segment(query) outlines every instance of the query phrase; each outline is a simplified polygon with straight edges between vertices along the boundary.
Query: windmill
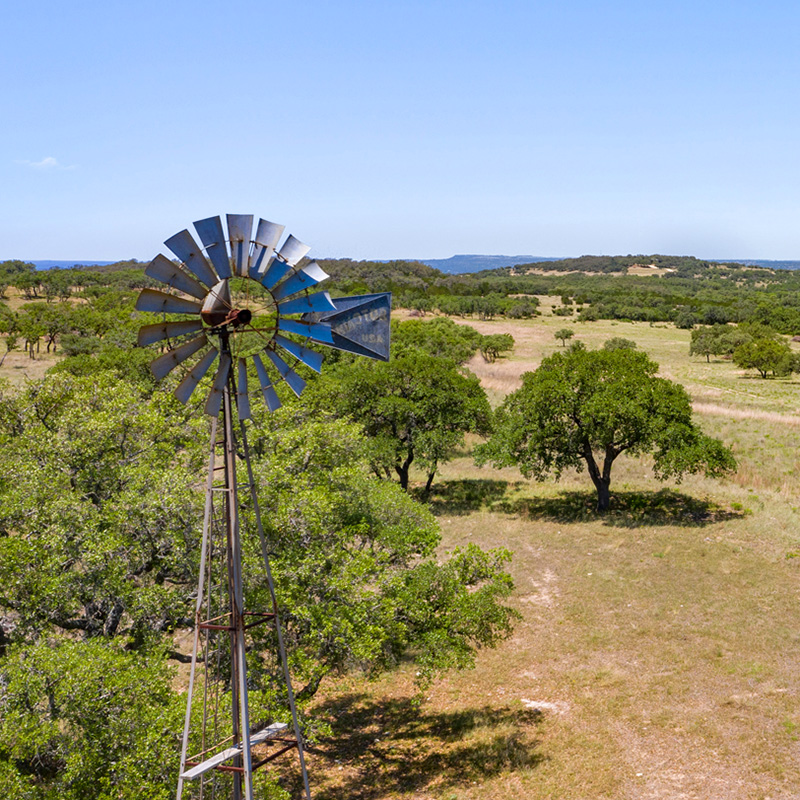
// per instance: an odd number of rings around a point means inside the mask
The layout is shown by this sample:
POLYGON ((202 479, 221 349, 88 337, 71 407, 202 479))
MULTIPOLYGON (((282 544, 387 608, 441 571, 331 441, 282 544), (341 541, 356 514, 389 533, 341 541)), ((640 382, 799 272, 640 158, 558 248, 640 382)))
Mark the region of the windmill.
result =
POLYGON ((255 372, 259 393, 271 412, 282 405, 276 388, 283 382, 298 396, 305 386, 300 364, 319 373, 323 356, 311 345, 320 344, 380 360, 388 360, 391 295, 386 293, 334 299, 317 288, 328 276, 316 262, 303 261, 311 248, 290 235, 279 245, 285 227, 260 218, 253 236, 253 215, 227 214, 227 236, 219 215, 193 223, 201 244, 185 229, 164 242, 180 263, 159 254, 146 268, 146 274, 172 290, 142 289, 136 304, 137 310, 161 314, 161 321, 141 327, 138 338, 139 346, 158 345, 165 351, 150 364, 158 380, 177 369, 183 371, 174 395, 185 404, 216 363, 203 411, 212 419, 195 621, 177 796, 222 796, 229 791, 234 800, 253 800, 255 771, 287 751, 297 750, 306 799, 311 798, 300 728, 269 558, 269 546, 262 523, 245 423, 251 416, 250 376, 255 372), (248 639, 254 626, 272 624, 291 720, 252 725, 248 692, 248 639), (248 498, 259 542, 269 600, 267 609, 245 608, 242 550, 240 491, 248 498), (239 461, 245 466, 246 482, 238 482, 239 461))

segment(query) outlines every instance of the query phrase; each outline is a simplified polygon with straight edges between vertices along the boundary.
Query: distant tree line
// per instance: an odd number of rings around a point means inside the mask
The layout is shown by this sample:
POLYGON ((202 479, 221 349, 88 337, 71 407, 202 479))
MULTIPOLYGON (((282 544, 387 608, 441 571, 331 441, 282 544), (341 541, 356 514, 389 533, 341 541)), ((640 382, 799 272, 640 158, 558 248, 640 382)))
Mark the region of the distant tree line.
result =
MULTIPOLYGON (((773 327, 779 334, 800 334, 800 275, 796 271, 755 268, 733 264, 718 264, 687 257, 633 255, 610 257, 588 256, 453 276, 416 261, 356 261, 348 259, 317 259, 332 278, 325 284, 332 296, 391 291, 394 306, 466 318, 487 319, 501 318, 524 319, 540 314, 539 296, 558 296, 562 303, 551 312, 583 322, 606 319, 672 323, 684 329, 730 323, 757 323, 773 327), (668 271, 658 276, 628 275, 626 271, 635 264, 651 264, 668 271)), ((155 284, 143 274, 145 265, 131 260, 101 267, 80 267, 39 271, 23 261, 0 262, 0 290, 13 285, 29 300, 64 301, 72 295, 88 298, 112 291, 133 291, 155 284)))

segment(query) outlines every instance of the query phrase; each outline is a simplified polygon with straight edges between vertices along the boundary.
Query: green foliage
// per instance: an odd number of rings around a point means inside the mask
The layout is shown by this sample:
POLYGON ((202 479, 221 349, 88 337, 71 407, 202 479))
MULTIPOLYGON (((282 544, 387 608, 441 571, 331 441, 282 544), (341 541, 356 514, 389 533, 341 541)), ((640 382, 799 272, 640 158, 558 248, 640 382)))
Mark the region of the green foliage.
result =
POLYGON ((7 333, 11 332, 15 333, 19 333, 19 315, 12 311, 6 306, 0 304, 0 333, 7 333))
POLYGON ((482 337, 475 329, 467 325, 460 325, 445 317, 439 317, 429 321, 411 320, 400 323, 392 321, 392 352, 394 356, 401 356, 411 351, 415 351, 450 360, 457 364, 463 364, 475 354, 481 345, 482 337))
POLYGON ((637 346, 634 341, 621 337, 613 337, 605 341, 603 345, 603 349, 608 351, 619 350, 634 350, 637 346))
POLYGON ((511 622, 519 616, 500 603, 513 589, 512 579, 502 571, 503 564, 511 560, 511 554, 503 548, 487 552, 471 544, 463 549, 457 548, 446 562, 439 566, 430 561, 412 570, 401 591, 410 635, 408 641, 420 654, 417 660, 421 685, 425 686, 438 674, 452 668, 473 667, 476 648, 494 645, 511 633, 511 622))
MULTIPOLYGON (((685 327, 747 322, 768 324, 783 334, 800 333, 800 273, 790 270, 774 270, 708 262, 689 257, 654 255, 590 256, 453 276, 414 261, 359 262, 346 259, 322 261, 322 265, 332 276, 329 287, 336 295, 391 290, 394 305, 458 316, 525 318, 537 314, 537 295, 553 295, 563 298, 556 314, 572 314, 572 299, 580 306, 578 320, 623 319, 646 321, 670 321, 685 327), (628 268, 638 264, 652 264, 667 271, 659 275, 628 275, 628 268), (615 274, 614 281, 603 280, 608 274, 615 274)), ((0 285, 17 283, 30 300, 43 296, 49 301, 75 290, 92 302, 155 283, 144 275, 144 266, 133 260, 112 265, 37 272, 33 266, 14 261, 6 274, 0 265, 0 285)))
POLYGON ((54 376, 31 386, 18 396, 3 398, 0 440, 4 455, 0 468, 0 607, 14 613, 18 635, 35 637, 49 631, 80 631, 89 636, 129 635, 133 641, 145 641, 155 632, 167 630, 185 616, 184 600, 193 580, 200 511, 191 490, 199 464, 187 449, 195 436, 176 412, 177 402, 160 394, 149 399, 134 386, 117 381, 112 372, 90 377, 54 376))
POLYGON ((490 334, 482 337, 480 343, 480 351, 485 361, 492 363, 498 358, 512 351, 514 346, 514 340, 512 334, 490 334))
POLYGON ((690 355, 704 355, 709 362, 711 355, 732 357, 738 349, 741 363, 734 358, 737 364, 745 368, 758 368, 757 364, 765 365, 768 373, 774 366, 775 374, 787 374, 791 369, 791 359, 787 353, 788 347, 780 335, 771 327, 758 322, 741 324, 737 326, 717 325, 696 328, 691 332, 690 355), (753 347, 755 341, 772 343, 763 346, 753 347))
POLYGON ((20 260, 8 260, 0 262, 0 279, 4 283, 12 283, 14 278, 24 275, 35 275, 36 271, 35 265, 29 262, 24 262, 20 260))
POLYGON ((4 338, 5 352, 0 360, 0 367, 4 363, 5 359, 9 353, 16 349, 18 342, 18 337, 16 333, 8 333, 4 338))
POLYGON ((99 351, 102 345, 102 341, 98 337, 92 336, 83 336, 76 334, 67 334, 61 337, 61 343, 62 351, 67 357, 90 355, 99 351))
POLYGON ((127 653, 120 647, 95 640, 84 642, 64 640, 54 643, 44 641, 30 647, 13 646, 1 663, 3 683, 0 701, 0 790, 5 798, 97 798, 101 800, 145 798, 164 800, 173 796, 177 762, 175 752, 184 706, 182 698, 169 690, 171 671, 161 657, 127 653))
POLYGON ((506 309, 506 316, 511 319, 520 319, 534 317, 537 313, 538 300, 535 298, 515 298, 513 303, 509 303, 506 309))
POLYGON ((723 344, 723 338, 727 333, 727 326, 721 326, 695 328, 691 333, 691 337, 689 354, 705 356, 710 363, 710 355, 719 355, 726 351, 723 344))
POLYGON ((564 328, 557 330, 554 334, 554 338, 558 339, 561 343, 563 347, 566 345, 567 340, 571 339, 575 334, 574 330, 569 328, 564 328))
POLYGON ((35 358, 35 351, 38 347, 40 338, 45 335, 47 329, 40 316, 34 312, 18 314, 18 326, 19 332, 25 343, 25 348, 31 358, 35 358))
POLYGON ((356 294, 378 292, 389 292, 414 296, 423 296, 437 291, 447 280, 447 275, 418 261, 395 260, 387 262, 359 261, 348 259, 317 259, 318 262, 331 277, 326 285, 336 293, 349 294, 356 294))
MULTIPOLYGON (((476 647, 490 645, 509 632, 513 613, 499 602, 510 592, 511 582, 502 568, 507 558, 505 551, 457 553, 440 563, 435 554, 441 539, 433 516, 392 483, 373 479, 364 473, 359 456, 363 448, 359 427, 343 421, 326 422, 302 415, 302 410, 285 408, 258 427, 254 447, 263 454, 257 465, 258 484, 264 487, 261 502, 267 524, 280 603, 292 611, 287 616, 287 640, 291 643, 293 673, 299 677, 301 699, 312 695, 325 674, 358 666, 372 674, 393 665, 411 649, 422 666, 422 683, 451 666, 467 666, 476 647), (436 615, 423 608, 435 596, 436 615)), ((252 548, 245 574, 257 574, 259 554, 252 548)), ((266 586, 253 586, 254 602, 265 601, 266 586)))
POLYGON ((388 477, 394 471, 404 489, 408 487, 410 466, 415 461, 427 471, 429 489, 439 464, 450 458, 455 448, 463 444, 465 432, 488 433, 491 413, 486 396, 476 377, 461 373, 452 362, 417 350, 407 352, 387 362, 368 362, 362 360, 342 368, 336 365, 310 388, 308 401, 321 410, 330 409, 338 416, 351 418, 361 423, 370 441, 370 460, 375 474, 388 477))
POLYGON ((793 364, 791 348, 785 342, 764 338, 757 338, 741 344, 733 350, 733 360, 736 365, 746 369, 752 368, 756 369, 762 378, 767 378, 770 371, 773 376, 790 374, 793 364))
POLYGON ((111 371, 119 377, 136 384, 145 390, 152 391, 157 385, 149 366, 154 357, 152 352, 144 349, 134 349, 118 346, 106 341, 99 340, 94 337, 67 336, 63 337, 62 345, 67 357, 50 368, 51 373, 67 373, 77 376, 99 375, 111 371))
MULTIPOLYGON (((0 789, 10 798, 159 798, 173 796, 184 698, 173 691, 169 660, 175 631, 191 626, 203 501, 197 478, 204 468, 207 422, 193 419, 171 396, 122 380, 114 370, 87 375, 51 374, 14 395, 4 388, 0 403, 0 789)), ((434 516, 393 483, 369 477, 360 427, 346 421, 311 418, 296 404, 264 418, 250 431, 254 465, 293 673, 301 703, 312 697, 327 674, 359 668, 375 675, 410 653, 419 661, 421 687, 444 669, 470 665, 477 647, 490 646, 508 634, 516 614, 502 603, 511 591, 506 552, 469 548, 444 559, 436 552, 441 539, 434 516)), ((254 627, 251 697, 254 718, 282 718, 286 705, 271 626, 254 627)), ((246 602, 249 609, 270 607, 257 538, 249 535, 243 543, 246 602)), ((414 352, 406 358, 443 365, 463 379, 450 361, 414 352)), ((252 531, 252 508, 243 509, 244 530, 252 531)))
POLYGON ((523 375, 523 386, 507 397, 496 413, 495 433, 489 442, 477 449, 478 463, 492 462, 497 466, 518 465, 524 475, 541 480, 552 473, 557 479, 566 468, 587 469, 598 493, 598 510, 608 509, 611 467, 617 456, 626 451, 632 454, 653 453, 655 475, 660 479, 701 471, 709 475, 723 474, 735 467, 733 456, 721 443, 702 434, 692 422, 690 399, 682 387, 655 375, 658 366, 644 354, 628 349, 595 351, 573 350, 546 358, 537 370, 523 375))
POLYGON ((675 315, 675 326, 680 329, 686 329, 691 330, 698 322, 697 316, 691 311, 686 309, 682 309, 675 315))

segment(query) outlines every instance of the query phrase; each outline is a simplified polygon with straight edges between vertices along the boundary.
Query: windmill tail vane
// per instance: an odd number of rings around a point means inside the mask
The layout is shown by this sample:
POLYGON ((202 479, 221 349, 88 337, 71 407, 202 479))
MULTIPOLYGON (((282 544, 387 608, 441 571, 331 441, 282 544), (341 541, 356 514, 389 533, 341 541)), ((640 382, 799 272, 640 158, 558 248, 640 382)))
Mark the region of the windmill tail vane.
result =
POLYGON ((186 404, 216 362, 204 406, 211 430, 194 632, 176 800, 186 797, 229 796, 236 800, 254 800, 256 770, 285 753, 297 751, 305 798, 311 799, 301 727, 298 716, 244 421, 251 418, 250 376, 255 375, 256 390, 271 412, 282 406, 278 389, 283 382, 298 396, 307 383, 298 371, 300 364, 319 373, 323 356, 311 345, 322 345, 379 360, 389 360, 390 293, 334 298, 317 287, 329 277, 315 261, 304 261, 310 248, 290 234, 279 246, 285 227, 260 218, 254 230, 254 215, 227 214, 225 231, 219 215, 193 223, 201 244, 185 229, 164 242, 179 262, 158 254, 145 270, 148 276, 166 286, 167 291, 145 288, 138 295, 136 310, 162 315, 160 321, 140 327, 138 345, 159 345, 164 351, 151 362, 151 371, 159 381, 178 368, 182 376, 173 394, 186 404), (254 725, 250 714, 248 657, 258 646, 257 631, 270 625, 275 652, 270 654, 284 685, 288 709, 258 710, 259 717, 275 715, 254 725), (261 550, 263 573, 257 577, 243 575, 240 490, 246 494, 261 550), (248 579, 267 583, 269 608, 246 609, 248 579), (240 461, 244 464, 247 482, 239 483, 240 461))

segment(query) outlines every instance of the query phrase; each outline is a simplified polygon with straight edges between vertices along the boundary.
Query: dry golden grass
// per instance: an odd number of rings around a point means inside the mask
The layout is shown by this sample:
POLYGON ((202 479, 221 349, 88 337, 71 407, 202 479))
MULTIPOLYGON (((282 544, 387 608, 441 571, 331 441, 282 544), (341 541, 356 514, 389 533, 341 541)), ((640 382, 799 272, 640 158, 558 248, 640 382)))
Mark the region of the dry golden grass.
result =
MULTIPOLYGON (((11 351, 6 357, 0 369, 0 378, 7 379, 12 386, 19 386, 27 380, 34 380, 42 378, 48 369, 60 360, 61 354, 48 354, 42 345, 41 352, 36 355, 35 359, 31 359, 27 353, 20 349, 11 351)), ((0 346, 1 358, 5 353, 5 343, 0 346)))
MULTIPOLYGON (((442 553, 469 542, 513 550, 514 605, 523 616, 512 638, 495 650, 480 653, 475 670, 448 676, 432 688, 418 710, 411 705, 413 669, 410 665, 374 684, 354 677, 329 690, 318 711, 338 732, 309 758, 317 798, 427 798, 439 800, 545 800, 672 800, 677 797, 710 800, 790 799, 800 797, 800 533, 800 472, 797 382, 750 380, 728 362, 709 363, 688 357, 689 333, 666 326, 603 322, 571 325, 590 348, 613 336, 632 338, 661 365, 661 371, 689 388, 702 427, 733 445, 741 468, 726 482, 691 476, 681 485, 664 487, 653 480, 647 459, 620 459, 613 469, 613 512, 597 516, 585 474, 567 473, 560 482, 529 483, 514 470, 477 469, 466 454, 443 467, 430 502, 444 531, 442 553)), ((483 332, 511 332, 519 343, 512 359, 488 365, 477 359, 470 363, 496 402, 519 384, 519 376, 559 346, 552 335, 566 320, 546 317, 519 323, 465 321, 483 332)))
POLYGON ((670 268, 659 268, 654 266, 640 265, 633 265, 627 268, 627 275, 650 276, 659 277, 676 271, 670 268))

